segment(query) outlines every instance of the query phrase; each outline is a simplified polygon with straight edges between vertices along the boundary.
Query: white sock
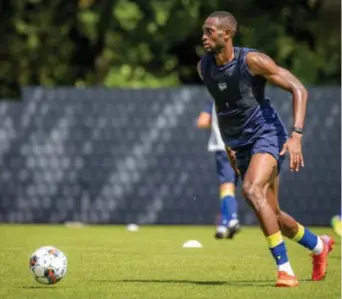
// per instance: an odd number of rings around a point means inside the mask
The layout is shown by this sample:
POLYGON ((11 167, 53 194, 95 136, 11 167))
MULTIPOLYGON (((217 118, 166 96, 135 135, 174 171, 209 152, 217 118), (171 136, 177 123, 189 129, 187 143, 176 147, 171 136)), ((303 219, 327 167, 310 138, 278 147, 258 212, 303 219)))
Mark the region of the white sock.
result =
POLYGON ((217 232, 225 234, 227 231, 227 227, 225 226, 217 226, 216 232, 217 230, 217 232))
POLYGON ((231 228, 238 224, 240 222, 236 219, 231 219, 228 224, 228 227, 231 228))
POLYGON ((317 244, 313 250, 312 249, 313 254, 318 255, 322 253, 324 247, 322 239, 320 237, 316 237, 318 238, 317 243, 317 244))
POLYGON ((295 276, 294 272, 289 262, 286 262, 286 263, 279 265, 278 266, 278 271, 283 271, 292 276, 295 276))

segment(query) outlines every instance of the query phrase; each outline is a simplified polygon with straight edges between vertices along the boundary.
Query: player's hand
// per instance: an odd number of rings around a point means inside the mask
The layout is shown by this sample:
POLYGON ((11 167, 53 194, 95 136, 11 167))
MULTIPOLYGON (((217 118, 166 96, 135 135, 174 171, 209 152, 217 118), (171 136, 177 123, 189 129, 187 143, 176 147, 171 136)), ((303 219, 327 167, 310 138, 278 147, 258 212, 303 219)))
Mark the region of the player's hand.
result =
POLYGON ((285 155, 286 152, 288 152, 290 156, 290 170, 298 172, 302 166, 303 168, 304 166, 304 160, 302 152, 302 148, 301 143, 302 135, 294 132, 292 135, 283 146, 283 147, 280 153, 281 156, 285 155))

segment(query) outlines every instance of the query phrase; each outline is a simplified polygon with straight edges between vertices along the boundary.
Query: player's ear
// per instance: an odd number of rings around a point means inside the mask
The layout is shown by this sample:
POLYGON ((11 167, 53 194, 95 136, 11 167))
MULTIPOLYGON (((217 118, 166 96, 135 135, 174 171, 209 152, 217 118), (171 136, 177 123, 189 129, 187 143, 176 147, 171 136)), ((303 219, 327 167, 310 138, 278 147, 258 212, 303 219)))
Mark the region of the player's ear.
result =
POLYGON ((231 29, 227 29, 226 31, 227 33, 226 32, 228 39, 233 39, 233 31, 231 29))

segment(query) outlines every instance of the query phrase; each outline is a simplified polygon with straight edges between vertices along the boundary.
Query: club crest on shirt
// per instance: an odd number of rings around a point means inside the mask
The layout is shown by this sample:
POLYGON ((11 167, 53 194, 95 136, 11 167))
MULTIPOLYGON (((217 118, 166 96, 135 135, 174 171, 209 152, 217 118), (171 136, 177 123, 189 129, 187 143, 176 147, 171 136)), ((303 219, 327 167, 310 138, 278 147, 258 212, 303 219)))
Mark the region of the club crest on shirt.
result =
POLYGON ((220 91, 223 91, 227 88, 227 84, 224 82, 220 83, 218 83, 218 87, 220 91))

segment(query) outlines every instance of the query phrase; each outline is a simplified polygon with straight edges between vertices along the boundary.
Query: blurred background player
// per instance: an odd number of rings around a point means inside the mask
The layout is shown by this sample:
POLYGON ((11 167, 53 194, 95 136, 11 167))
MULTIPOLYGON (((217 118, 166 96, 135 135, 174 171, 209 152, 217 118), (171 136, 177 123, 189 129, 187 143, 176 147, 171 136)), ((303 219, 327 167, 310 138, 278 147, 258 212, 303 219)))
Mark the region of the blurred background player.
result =
POLYGON ((334 231, 337 235, 341 237, 342 233, 342 226, 341 219, 341 215, 337 215, 333 217, 331 221, 331 224, 334 230, 334 231))
POLYGON ((237 204, 235 196, 235 186, 238 180, 238 178, 230 164, 225 150, 225 146, 220 133, 218 125, 214 102, 210 101, 206 105, 197 120, 197 127, 201 129, 206 129, 211 128, 211 132, 208 144, 208 152, 215 152, 216 165, 217 173, 220 186, 219 185, 220 207, 220 215, 219 222, 216 229, 215 238, 220 239, 227 237, 227 238, 232 239, 237 232, 239 231, 240 227, 237 214, 237 204))

